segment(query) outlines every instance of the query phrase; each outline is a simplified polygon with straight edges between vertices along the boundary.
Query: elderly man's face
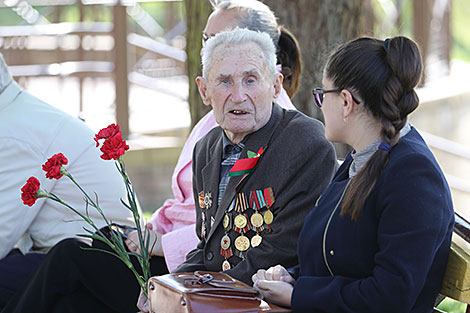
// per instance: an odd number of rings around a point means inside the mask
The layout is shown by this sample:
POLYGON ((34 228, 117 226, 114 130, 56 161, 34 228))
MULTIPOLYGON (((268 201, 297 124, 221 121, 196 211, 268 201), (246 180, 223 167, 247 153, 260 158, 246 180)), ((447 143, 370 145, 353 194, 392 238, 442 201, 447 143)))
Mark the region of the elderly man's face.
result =
POLYGON ((217 47, 212 56, 209 75, 207 81, 200 76, 196 79, 204 104, 212 106, 217 123, 222 127, 230 140, 234 143, 238 143, 248 134, 256 131, 267 123, 271 115, 273 101, 278 96, 282 82, 282 76, 277 73, 273 76, 266 68, 263 53, 258 45, 251 42, 235 46, 225 45, 217 47))

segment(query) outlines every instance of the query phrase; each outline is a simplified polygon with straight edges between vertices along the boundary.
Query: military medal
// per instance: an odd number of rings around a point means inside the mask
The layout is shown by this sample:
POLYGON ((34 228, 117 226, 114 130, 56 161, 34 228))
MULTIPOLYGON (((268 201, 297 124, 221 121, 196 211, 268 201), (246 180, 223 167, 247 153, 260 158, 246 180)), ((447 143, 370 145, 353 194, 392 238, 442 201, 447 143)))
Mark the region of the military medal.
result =
POLYGON ((208 209, 212 206, 212 196, 211 192, 207 192, 206 194, 205 192, 204 199, 204 206, 207 210, 208 209))
POLYGON ((199 207, 201 208, 205 208, 204 201, 204 191, 202 191, 198 193, 199 207))
POLYGON ((231 266, 229 262, 227 261, 229 260, 224 260, 224 262, 222 264, 222 271, 226 271, 232 268, 231 267, 231 266))
POLYGON ((228 230, 230 227, 230 218, 229 214, 226 213, 224 216, 223 221, 222 223, 225 230, 228 230))
POLYGON ((235 239, 235 247, 241 252, 243 252, 249 249, 250 245, 250 241, 247 237, 242 234, 235 239))
POLYGON ((262 241, 262 237, 258 234, 257 234, 251 238, 251 245, 253 248, 258 246, 260 245, 262 241))
MULTIPOLYGON (((234 225, 235 223, 236 228, 241 229, 245 228, 245 227, 247 224, 247 219, 244 215, 240 214, 236 216, 234 220, 234 225)), ((235 230, 238 232, 240 231, 235 230)))
POLYGON ((230 246, 231 241, 229 236, 228 235, 224 235, 221 240, 221 248, 225 250, 227 250, 230 246))
POLYGON ((263 216, 257 212, 256 212, 251 216, 250 220, 253 227, 258 228, 262 226, 263 224, 263 216))
POLYGON ((202 212, 202 217, 201 232, 201 237, 205 238, 206 229, 206 224, 205 226, 206 219, 205 214, 206 213, 202 212))
POLYGON ((250 230, 251 226, 249 222, 248 217, 246 213, 243 213, 247 210, 248 206, 247 196, 243 193, 238 193, 234 201, 235 201, 235 210, 239 213, 234 219, 235 231, 241 233, 245 233, 250 230))
POLYGON ((265 211, 263 215, 264 215, 264 220, 265 224, 270 225, 273 221, 273 213, 268 209, 269 210, 265 211))

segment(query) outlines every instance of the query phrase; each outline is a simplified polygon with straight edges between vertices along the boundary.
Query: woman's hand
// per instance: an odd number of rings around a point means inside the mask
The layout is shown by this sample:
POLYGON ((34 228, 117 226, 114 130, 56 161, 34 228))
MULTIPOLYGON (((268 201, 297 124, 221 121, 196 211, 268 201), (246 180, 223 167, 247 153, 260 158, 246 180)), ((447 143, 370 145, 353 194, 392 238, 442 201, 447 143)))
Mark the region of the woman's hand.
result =
MULTIPOLYGON (((147 224, 146 226, 149 237, 149 249, 148 253, 152 256, 163 256, 162 241, 162 234, 158 232, 153 231, 151 224, 147 224)), ((128 234, 128 238, 125 242, 127 246, 131 252, 140 253, 140 245, 137 231, 133 231, 128 234)))
POLYGON ((285 268, 280 265, 278 265, 267 270, 258 270, 258 272, 252 276, 252 279, 254 284, 254 288, 258 290, 263 297, 270 302, 286 307, 291 307, 291 298, 293 290, 293 284, 295 283, 295 279, 289 274, 285 268))

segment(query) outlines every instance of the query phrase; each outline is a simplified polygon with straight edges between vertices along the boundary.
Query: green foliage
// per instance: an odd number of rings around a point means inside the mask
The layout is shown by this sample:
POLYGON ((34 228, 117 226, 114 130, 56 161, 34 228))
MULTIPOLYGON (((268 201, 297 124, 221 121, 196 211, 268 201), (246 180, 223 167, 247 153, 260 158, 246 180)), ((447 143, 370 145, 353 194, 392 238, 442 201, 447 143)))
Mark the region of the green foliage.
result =
POLYGON ((466 305, 464 304, 449 298, 445 298, 440 304, 437 308, 445 312, 452 313, 464 313, 465 311, 466 305))
POLYGON ((470 15, 470 1, 466 0, 453 0, 452 3, 451 29, 453 42, 451 54, 451 59, 459 59, 470 63, 470 36, 468 35, 468 31, 470 28, 470 19, 468 18, 470 15))

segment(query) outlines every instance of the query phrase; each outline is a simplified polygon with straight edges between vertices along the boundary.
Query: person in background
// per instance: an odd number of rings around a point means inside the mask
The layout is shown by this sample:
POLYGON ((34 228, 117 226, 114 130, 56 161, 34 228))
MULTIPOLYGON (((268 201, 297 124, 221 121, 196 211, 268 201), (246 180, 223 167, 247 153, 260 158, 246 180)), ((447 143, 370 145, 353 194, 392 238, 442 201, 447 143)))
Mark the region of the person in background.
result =
POLYGON ((330 57, 324 69, 323 87, 314 89, 315 104, 321 108, 325 118, 326 136, 330 141, 347 143, 353 148, 305 221, 298 243, 299 266, 287 270, 282 265, 258 271, 253 277, 254 286, 270 301, 292 308, 294 312, 397 312, 428 313, 433 311, 433 306, 440 289, 449 253, 454 222, 454 213, 448 184, 436 160, 417 130, 408 123, 408 115, 417 108, 419 101, 414 89, 420 80, 422 72, 422 60, 417 45, 407 37, 398 36, 384 41, 371 38, 358 38, 339 47, 330 57))
MULTIPOLYGON (((192 157, 195 144, 212 129, 217 126, 213 111, 210 111, 196 124, 186 141, 172 176, 172 189, 174 198, 166 200, 163 206, 156 211, 149 220, 148 227, 154 231, 153 235, 156 239, 156 244, 150 253, 154 256, 164 257, 169 270, 173 270, 184 261, 187 253, 196 247, 198 240, 195 231, 195 206, 192 191, 192 157)), ((209 38, 224 30, 229 30, 235 27, 246 28, 253 30, 267 33, 275 43, 277 58, 277 70, 284 75, 283 87, 276 101, 282 107, 288 109, 295 109, 290 99, 297 92, 300 83, 301 69, 301 57, 298 44, 294 36, 284 28, 279 26, 273 13, 265 4, 256 0, 225 0, 221 1, 212 1, 214 10, 208 19, 203 35, 203 43, 209 38)), ((131 250, 136 251, 139 247, 133 243, 138 242, 136 232, 129 234, 129 242, 131 250)))
MULTIPOLYGON (((21 189, 31 175, 40 180, 42 188, 66 200, 72 206, 85 215, 86 210, 82 195, 68 179, 52 180, 46 178, 42 169, 43 164, 56 153, 63 153, 68 160, 67 168, 86 191, 90 194, 97 193, 100 197, 100 205, 107 217, 115 223, 132 226, 133 220, 131 213, 120 203, 120 199, 126 199, 126 190, 122 178, 112 162, 103 161, 93 139, 95 135, 83 122, 43 102, 20 88, 13 79, 0 53, 0 226, 0 309, 4 306, 20 286, 28 280, 50 249, 61 240, 87 232, 82 229, 88 225, 68 209, 49 199, 42 198, 30 207, 24 205, 21 199, 21 189)), ((89 214, 99 227, 104 226, 104 222, 98 212, 89 209, 89 214)))

